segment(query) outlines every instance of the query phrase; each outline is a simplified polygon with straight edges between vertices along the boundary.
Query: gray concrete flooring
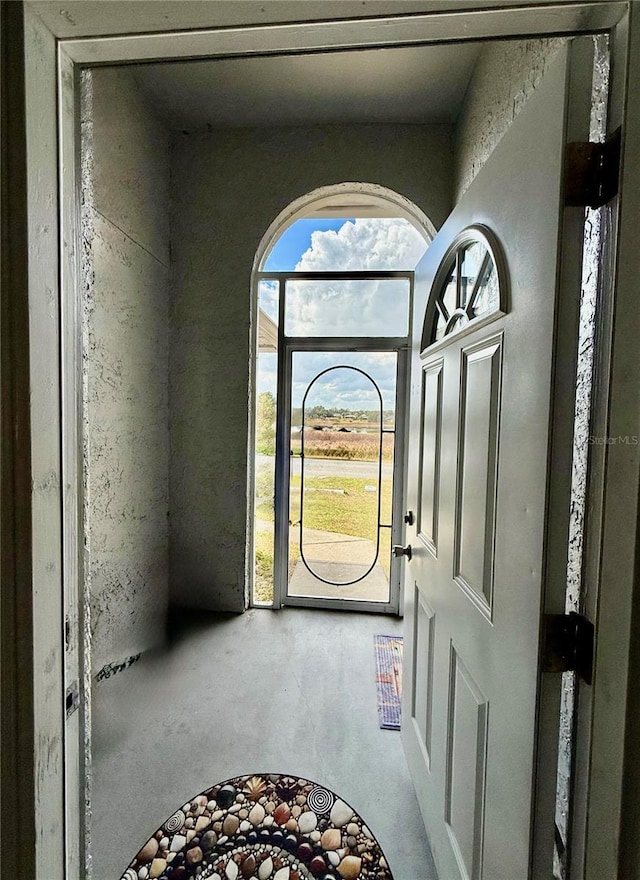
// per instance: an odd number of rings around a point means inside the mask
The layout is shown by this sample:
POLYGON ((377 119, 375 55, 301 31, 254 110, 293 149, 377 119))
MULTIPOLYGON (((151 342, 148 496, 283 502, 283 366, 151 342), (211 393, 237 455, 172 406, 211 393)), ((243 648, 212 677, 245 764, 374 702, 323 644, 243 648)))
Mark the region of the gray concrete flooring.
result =
POLYGON ((121 674, 95 685, 93 707, 93 846, 94 880, 116 880, 136 851, 176 808, 203 789, 232 776, 257 772, 279 772, 308 778, 334 790, 361 814, 383 847, 396 880, 436 880, 436 874, 404 756, 399 732, 378 729, 373 634, 401 632, 401 622, 394 617, 290 608, 279 612, 257 609, 238 616, 196 614, 175 619, 167 649, 146 656, 121 674))

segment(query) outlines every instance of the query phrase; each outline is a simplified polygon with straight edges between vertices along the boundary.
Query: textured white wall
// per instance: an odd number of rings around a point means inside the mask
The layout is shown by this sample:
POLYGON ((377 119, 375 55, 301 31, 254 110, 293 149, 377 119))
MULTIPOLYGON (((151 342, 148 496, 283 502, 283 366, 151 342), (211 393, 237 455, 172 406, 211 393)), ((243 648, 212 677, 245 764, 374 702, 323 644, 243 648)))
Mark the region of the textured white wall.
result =
POLYGON ((171 481, 171 598, 176 604, 241 612, 244 606, 247 487, 247 448, 250 390, 250 280, 253 261, 260 239, 272 221, 291 201, 320 186, 349 181, 363 181, 383 185, 413 200, 437 226, 443 221, 451 207, 451 130, 448 126, 332 126, 300 128, 222 130, 200 135, 175 135, 172 156, 172 206, 171 481))
POLYGON ((84 276, 83 331, 85 351, 84 398, 85 484, 85 534, 92 631, 92 668, 95 673, 108 663, 119 663, 163 640, 168 597, 168 394, 169 140, 126 71, 105 69, 86 74, 83 101, 83 192, 84 276))
POLYGON ((549 64, 565 39, 520 40, 486 43, 480 52, 455 129, 455 177, 454 190, 456 203, 467 188, 542 78, 549 64))

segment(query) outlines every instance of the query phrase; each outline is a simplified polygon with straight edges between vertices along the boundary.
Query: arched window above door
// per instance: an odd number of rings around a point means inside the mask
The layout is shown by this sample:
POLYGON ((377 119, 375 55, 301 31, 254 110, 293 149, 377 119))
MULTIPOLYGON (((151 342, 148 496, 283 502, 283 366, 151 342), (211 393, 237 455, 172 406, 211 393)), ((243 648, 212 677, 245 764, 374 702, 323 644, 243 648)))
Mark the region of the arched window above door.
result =
POLYGON ((507 309, 507 271, 503 252, 495 235, 485 227, 473 226, 464 230, 454 241, 443 257, 433 283, 423 333, 422 350, 449 336, 463 331, 468 325, 482 322, 506 313, 507 309))

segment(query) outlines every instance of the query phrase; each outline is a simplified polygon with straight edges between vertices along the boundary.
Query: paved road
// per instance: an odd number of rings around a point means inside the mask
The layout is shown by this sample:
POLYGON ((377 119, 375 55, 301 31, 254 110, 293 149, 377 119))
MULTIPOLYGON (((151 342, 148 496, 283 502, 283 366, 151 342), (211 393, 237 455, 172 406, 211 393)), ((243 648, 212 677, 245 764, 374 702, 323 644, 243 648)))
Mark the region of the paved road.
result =
MULTIPOLYGON (((329 459, 307 458, 307 473, 316 476, 334 476, 359 477, 371 479, 377 479, 378 467, 376 462, 329 459)), ((295 455, 291 460, 291 474, 299 477, 301 470, 301 459, 295 455)), ((390 478, 392 474, 392 465, 388 462, 383 462, 383 478, 390 478)), ((274 462, 274 458, 260 454, 255 457, 258 466, 262 463, 274 462)))

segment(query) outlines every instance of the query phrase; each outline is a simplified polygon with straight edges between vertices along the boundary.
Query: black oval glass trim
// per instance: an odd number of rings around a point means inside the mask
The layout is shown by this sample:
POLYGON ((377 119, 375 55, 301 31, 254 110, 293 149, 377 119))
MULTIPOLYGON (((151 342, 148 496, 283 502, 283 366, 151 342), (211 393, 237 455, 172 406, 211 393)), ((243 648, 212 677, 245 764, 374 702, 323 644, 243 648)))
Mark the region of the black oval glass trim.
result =
POLYGON ((339 364, 326 369, 317 374, 307 387, 302 403, 301 470, 300 514, 299 527, 299 546, 301 560, 307 569, 317 580, 332 586, 349 586, 360 582, 370 574, 378 561, 380 546, 380 525, 382 466, 383 402, 380 390, 374 379, 366 372, 360 368, 349 365, 339 364), (378 468, 376 550, 374 558, 370 566, 360 577, 347 581, 334 581, 324 578, 314 571, 305 557, 303 546, 304 512, 305 430, 305 414, 307 398, 312 387, 323 375, 338 369, 348 369, 359 373, 367 378, 372 384, 378 396, 380 412, 380 427, 378 443, 378 468))

